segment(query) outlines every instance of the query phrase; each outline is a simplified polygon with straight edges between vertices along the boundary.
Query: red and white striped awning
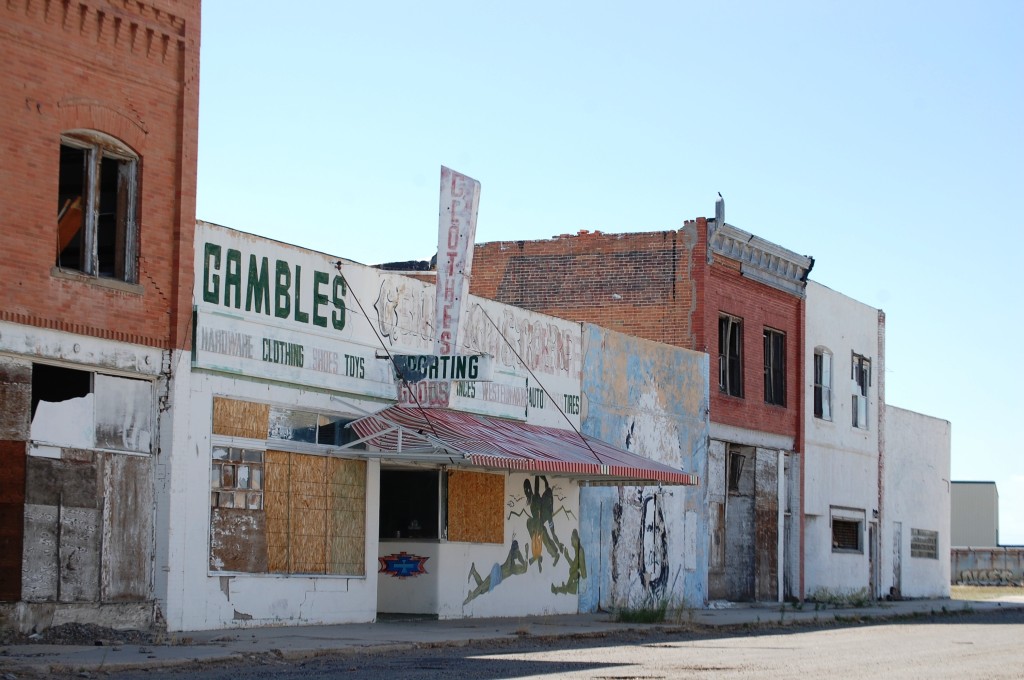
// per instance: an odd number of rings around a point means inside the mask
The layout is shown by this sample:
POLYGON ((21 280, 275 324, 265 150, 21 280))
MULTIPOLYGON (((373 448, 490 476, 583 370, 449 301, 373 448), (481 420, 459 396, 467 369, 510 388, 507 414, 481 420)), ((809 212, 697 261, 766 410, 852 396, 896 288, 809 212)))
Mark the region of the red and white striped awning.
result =
POLYGON ((564 430, 441 408, 413 408, 393 406, 349 424, 368 445, 401 459, 403 451, 431 449, 463 460, 466 465, 503 470, 558 474, 582 478, 598 484, 638 485, 651 484, 676 485, 698 485, 698 477, 571 430, 564 430))

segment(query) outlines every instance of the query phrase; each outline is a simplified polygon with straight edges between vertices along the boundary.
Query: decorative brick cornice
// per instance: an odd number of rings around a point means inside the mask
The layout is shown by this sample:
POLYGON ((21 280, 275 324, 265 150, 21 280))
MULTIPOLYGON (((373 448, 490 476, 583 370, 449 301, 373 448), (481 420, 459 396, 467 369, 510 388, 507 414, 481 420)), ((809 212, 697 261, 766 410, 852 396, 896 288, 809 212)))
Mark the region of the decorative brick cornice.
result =
POLYGON ((21 14, 27 18, 43 25, 58 26, 70 36, 84 37, 93 44, 113 52, 127 53, 156 60, 176 69, 179 54, 184 48, 187 25, 185 19, 151 4, 137 0, 109 0, 105 2, 94 0, 7 0, 3 7, 10 12, 21 14))
POLYGON ((713 220, 708 220, 708 259, 710 263, 716 255, 739 262, 742 275, 801 298, 805 296, 806 281, 814 262, 812 257, 799 255, 794 252, 726 223, 719 225, 713 220))

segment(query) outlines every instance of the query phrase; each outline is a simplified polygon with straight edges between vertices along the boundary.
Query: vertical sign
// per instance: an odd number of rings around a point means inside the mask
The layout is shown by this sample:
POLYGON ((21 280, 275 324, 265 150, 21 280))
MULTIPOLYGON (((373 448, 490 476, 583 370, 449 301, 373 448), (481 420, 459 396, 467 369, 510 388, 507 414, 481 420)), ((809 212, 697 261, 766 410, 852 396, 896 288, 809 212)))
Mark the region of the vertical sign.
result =
POLYGON ((480 182, 442 166, 441 172, 435 320, 435 354, 448 355, 457 353, 460 339, 459 332, 462 300, 468 296, 476 224, 480 193, 480 182))

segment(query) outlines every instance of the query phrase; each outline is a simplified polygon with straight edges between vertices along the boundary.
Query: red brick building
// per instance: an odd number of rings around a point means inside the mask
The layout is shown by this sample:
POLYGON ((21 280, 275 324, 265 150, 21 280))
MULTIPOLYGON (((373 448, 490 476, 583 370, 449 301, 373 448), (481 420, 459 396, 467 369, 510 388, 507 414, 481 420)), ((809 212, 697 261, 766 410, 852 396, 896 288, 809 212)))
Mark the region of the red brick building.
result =
POLYGON ((190 346, 197 136, 200 0, 76 0, 72 2, 13 0, 0 6, 0 156, 0 228, 0 377, 0 614, 24 628, 66 620, 146 623, 153 614, 154 486, 159 470, 160 404, 166 402, 173 357, 190 346))
POLYGON ((709 597, 739 600, 776 600, 782 575, 785 595, 800 597, 800 522, 790 531, 790 517, 800 517, 803 377, 804 287, 813 261, 725 223, 723 202, 719 202, 715 219, 697 218, 675 231, 617 234, 583 231, 542 241, 507 241, 476 245, 471 293, 543 313, 596 324, 638 337, 710 353, 712 361, 708 470, 702 472, 713 534, 709 568, 709 597))

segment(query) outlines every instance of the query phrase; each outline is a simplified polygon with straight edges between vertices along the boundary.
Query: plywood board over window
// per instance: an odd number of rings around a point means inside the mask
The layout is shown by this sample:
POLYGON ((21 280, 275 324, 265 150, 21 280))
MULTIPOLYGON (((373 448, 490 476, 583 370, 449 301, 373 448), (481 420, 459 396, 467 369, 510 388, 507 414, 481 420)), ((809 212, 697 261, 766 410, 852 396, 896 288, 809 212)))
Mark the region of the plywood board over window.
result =
POLYGON ((230 399, 215 396, 213 407, 213 434, 219 435, 263 440, 267 438, 269 422, 270 405, 230 399))
POLYGON ((505 475, 498 474, 464 471, 448 471, 448 540, 453 541, 483 543, 504 543, 504 534, 503 507, 505 482, 505 475))
POLYGON ((364 461, 349 460, 268 450, 266 454, 266 484, 264 498, 267 528, 268 571, 277 573, 365 575, 365 503, 366 465, 364 461))

